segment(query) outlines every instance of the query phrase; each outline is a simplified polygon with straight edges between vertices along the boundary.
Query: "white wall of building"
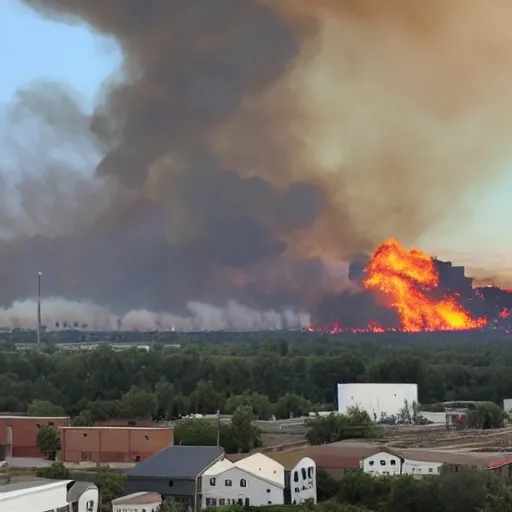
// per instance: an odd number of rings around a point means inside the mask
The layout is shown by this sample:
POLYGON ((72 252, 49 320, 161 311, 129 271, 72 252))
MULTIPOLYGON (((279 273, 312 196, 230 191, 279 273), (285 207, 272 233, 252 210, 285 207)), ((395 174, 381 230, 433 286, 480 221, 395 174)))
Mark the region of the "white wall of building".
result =
POLYGON ((243 505, 247 504, 255 506, 260 506, 272 504, 284 504, 284 486, 266 479, 260 475, 255 475, 234 465, 227 469, 216 475, 211 473, 202 475, 202 508, 213 506, 226 506, 231 504, 235 504, 241 499, 243 505))
POLYGON ((364 472, 375 475, 386 476, 406 475, 423 476, 430 476, 437 475, 441 472, 442 463, 411 460, 400 457, 391 453, 385 452, 380 452, 371 456, 367 457, 361 461, 361 466, 364 472))
MULTIPOLYGON (((3 512, 42 512, 68 506, 67 495, 67 484, 71 481, 67 480, 53 482, 48 484, 9 491, 0 493, 0 510, 3 512)), ((96 512, 97 509, 92 512, 96 512)))
POLYGON ((311 499, 315 504, 317 501, 316 472, 317 471, 315 462, 311 458, 305 457, 291 470, 290 475, 291 504, 297 504, 311 499))
POLYGON ((506 413, 509 414, 512 412, 512 399, 504 399, 503 402, 503 406, 506 413))
POLYGON ((428 462, 405 459, 403 466, 403 474, 411 475, 428 476, 437 475, 441 472, 442 463, 428 462))
POLYGON ((338 411, 343 414, 350 407, 357 406, 367 411, 371 418, 379 420, 382 414, 386 414, 388 416, 397 415, 404 406, 405 399, 410 406, 414 402, 418 402, 418 388, 417 384, 383 384, 361 383, 356 383, 352 384, 338 384, 338 411))
POLYGON ((142 504, 128 504, 112 505, 113 512, 156 512, 156 511, 161 503, 161 501, 158 502, 142 504))
POLYGON ((365 458, 362 462, 362 468, 365 473, 369 473, 375 475, 389 476, 402 474, 402 459, 395 455, 385 452, 381 452, 365 458))

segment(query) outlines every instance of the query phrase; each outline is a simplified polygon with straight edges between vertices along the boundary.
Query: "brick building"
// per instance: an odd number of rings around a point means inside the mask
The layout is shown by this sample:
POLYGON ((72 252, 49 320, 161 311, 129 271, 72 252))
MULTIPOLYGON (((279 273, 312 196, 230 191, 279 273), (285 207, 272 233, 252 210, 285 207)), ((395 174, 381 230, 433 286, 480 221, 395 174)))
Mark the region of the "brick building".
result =
POLYGON ((37 436, 38 426, 45 424, 49 424, 58 427, 69 425, 69 417, 38 417, 16 416, 0 416, 0 453, 5 457, 21 457, 38 458, 43 456, 37 447, 37 436))
POLYGON ((169 427, 106 427, 94 426, 92 427, 62 427, 61 432, 61 461, 66 462, 135 462, 145 460, 160 451, 172 445, 174 440, 173 429, 169 427))

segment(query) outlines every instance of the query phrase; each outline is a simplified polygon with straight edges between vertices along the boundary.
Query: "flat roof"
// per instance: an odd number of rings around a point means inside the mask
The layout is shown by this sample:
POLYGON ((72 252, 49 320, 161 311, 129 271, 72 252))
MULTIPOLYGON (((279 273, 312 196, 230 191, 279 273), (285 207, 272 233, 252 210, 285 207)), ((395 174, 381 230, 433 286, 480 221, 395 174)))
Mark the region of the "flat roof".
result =
POLYGON ((27 416, 5 415, 0 415, 0 420, 7 419, 14 419, 35 420, 51 420, 55 419, 64 420, 68 420, 70 416, 27 416))
POLYGON ((112 500, 112 505, 130 505, 159 503, 163 502, 160 494, 153 492, 149 492, 143 491, 141 492, 133 493, 129 495, 123 496, 112 500))
POLYGON ((12 481, 7 484, 0 485, 0 493, 4 493, 8 492, 17 491, 39 487, 50 484, 55 484, 61 482, 68 483, 70 480, 58 480, 39 478, 32 478, 24 480, 18 480, 13 477, 12 481))
POLYGON ((59 427, 60 429, 73 430, 134 430, 139 430, 137 431, 146 430, 174 430, 171 426, 164 427, 160 426, 161 427, 145 426, 103 426, 90 426, 86 427, 76 426, 63 426, 59 427))

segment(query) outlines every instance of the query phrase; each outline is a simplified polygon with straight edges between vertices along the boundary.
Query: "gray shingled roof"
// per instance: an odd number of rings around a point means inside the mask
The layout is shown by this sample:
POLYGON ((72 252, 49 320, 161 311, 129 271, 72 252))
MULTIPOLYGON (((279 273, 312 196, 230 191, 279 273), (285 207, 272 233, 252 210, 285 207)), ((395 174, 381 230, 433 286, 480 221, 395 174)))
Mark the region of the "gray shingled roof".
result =
POLYGON ((222 447, 210 446, 180 446, 171 446, 159 452, 150 458, 144 461, 139 463, 127 473, 128 478, 154 478, 187 479, 196 478, 204 469, 214 462, 223 452, 222 447))

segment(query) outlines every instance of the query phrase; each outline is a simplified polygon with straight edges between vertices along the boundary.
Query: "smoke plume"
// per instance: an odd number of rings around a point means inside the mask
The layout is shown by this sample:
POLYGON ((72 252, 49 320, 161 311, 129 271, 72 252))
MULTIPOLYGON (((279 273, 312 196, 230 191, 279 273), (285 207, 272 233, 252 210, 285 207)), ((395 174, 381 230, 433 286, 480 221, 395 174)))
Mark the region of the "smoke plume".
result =
POLYGON ((6 200, 0 209, 1 231, 8 238, 0 252, 1 301, 5 306, 20 297, 32 296, 35 272, 44 271, 46 293, 76 300, 86 297, 117 312, 145 308, 185 315, 191 299, 221 305, 232 299, 261 310, 295 307, 312 311, 329 295, 336 295, 348 285, 347 274, 331 271, 339 261, 369 250, 391 235, 411 245, 426 234, 463 218, 471 201, 502 176, 512 158, 512 110, 508 108, 512 87, 512 34, 508 25, 512 7, 507 0, 433 0, 427 4, 418 0, 314 0, 110 0, 104 3, 81 0, 22 0, 42 14, 69 23, 86 23, 96 32, 115 37, 126 57, 121 76, 107 84, 92 116, 85 116, 75 98, 53 85, 36 85, 22 92, 13 106, 9 136, 17 142, 10 164, 18 177, 16 202, 6 200), (31 133, 38 143, 26 147, 19 143, 26 134, 13 129, 21 120, 46 127, 31 133))
MULTIPOLYGON (((108 309, 86 301, 71 301, 60 298, 48 298, 43 302, 42 313, 42 324, 48 329, 80 328, 92 330, 149 331, 169 331, 173 330, 181 332, 218 330, 247 331, 285 329, 298 329, 306 327, 311 324, 309 315, 303 312, 296 312, 290 309, 279 311, 274 310, 258 311, 231 300, 221 308, 199 302, 191 302, 187 304, 188 314, 183 316, 166 313, 156 313, 146 309, 132 310, 121 316, 116 315, 108 309)), ((11 328, 36 328, 35 312, 37 304, 35 300, 14 301, 10 308, 0 308, 0 326, 11 328)))

